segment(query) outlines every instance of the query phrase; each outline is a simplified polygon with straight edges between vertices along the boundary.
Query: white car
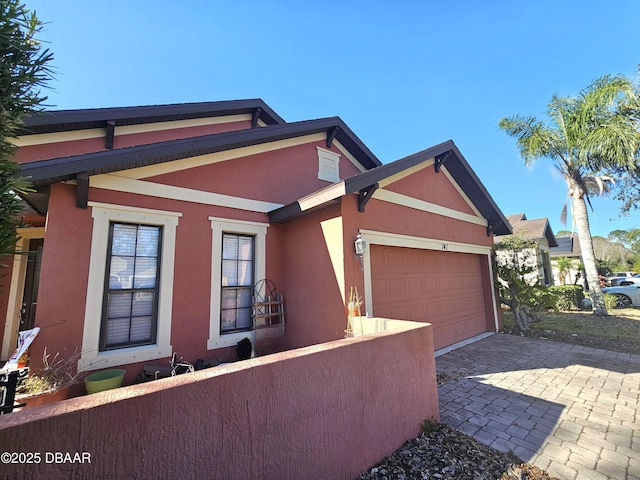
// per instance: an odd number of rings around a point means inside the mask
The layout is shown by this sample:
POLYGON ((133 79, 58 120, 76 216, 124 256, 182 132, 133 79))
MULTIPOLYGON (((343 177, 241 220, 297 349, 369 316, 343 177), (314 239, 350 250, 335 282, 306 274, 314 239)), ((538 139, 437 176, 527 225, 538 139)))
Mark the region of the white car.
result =
POLYGON ((613 287, 606 287, 602 289, 603 293, 617 296, 616 307, 621 308, 627 307, 633 305, 640 305, 640 284, 630 284, 632 285, 613 287))
POLYGON ((625 281, 634 276, 636 272, 614 272, 611 276, 606 278, 607 284, 611 286, 618 286, 622 284, 621 282, 625 281))
POLYGON ((612 281, 610 286, 625 286, 635 284, 640 284, 640 274, 636 274, 630 277, 622 277, 612 281))

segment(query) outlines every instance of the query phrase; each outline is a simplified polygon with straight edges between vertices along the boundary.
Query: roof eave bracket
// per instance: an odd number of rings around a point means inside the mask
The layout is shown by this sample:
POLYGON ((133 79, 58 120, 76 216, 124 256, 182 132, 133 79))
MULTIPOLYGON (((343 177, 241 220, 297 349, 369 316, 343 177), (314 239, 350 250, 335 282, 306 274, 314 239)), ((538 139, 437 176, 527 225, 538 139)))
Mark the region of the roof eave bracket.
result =
POLYGON ((372 197, 375 191, 379 188, 379 183, 374 184, 362 189, 358 193, 358 212, 365 212, 365 207, 368 202, 372 197))
POLYGON ((105 144, 105 148, 109 149, 113 149, 114 145, 115 127, 115 122, 114 120, 110 120, 106 122, 106 131, 105 144))
POLYGON ((340 129, 339 125, 334 127, 327 131, 326 148, 331 148, 333 141, 337 135, 340 129))
POLYGON ((488 222, 486 233, 487 237, 491 237, 496 228, 498 228, 502 223, 502 221, 498 220, 498 221, 494 223, 488 222))
POLYGON ((258 122, 263 111, 261 107, 257 107, 254 111, 252 116, 251 127, 251 128, 255 128, 258 126, 258 122))
POLYGON ((76 204, 77 208, 81 208, 86 209, 88 205, 89 181, 89 176, 88 172, 83 172, 76 175, 76 204))
POLYGON ((441 167, 449 157, 453 151, 449 150, 448 151, 442 154, 438 155, 434 158, 434 162, 435 172, 439 173, 441 167))

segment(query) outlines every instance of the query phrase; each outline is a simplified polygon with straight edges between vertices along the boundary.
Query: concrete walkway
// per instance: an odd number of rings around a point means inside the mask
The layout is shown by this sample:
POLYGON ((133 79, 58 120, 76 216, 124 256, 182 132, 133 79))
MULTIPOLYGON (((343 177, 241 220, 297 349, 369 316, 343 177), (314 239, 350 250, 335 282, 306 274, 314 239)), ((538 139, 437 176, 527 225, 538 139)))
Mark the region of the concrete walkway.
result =
POLYGON ((640 479, 640 356, 509 335, 497 334, 439 356, 436 360, 438 374, 447 376, 451 379, 439 388, 441 421, 501 451, 512 451, 525 461, 533 464, 562 480, 589 479, 640 479))

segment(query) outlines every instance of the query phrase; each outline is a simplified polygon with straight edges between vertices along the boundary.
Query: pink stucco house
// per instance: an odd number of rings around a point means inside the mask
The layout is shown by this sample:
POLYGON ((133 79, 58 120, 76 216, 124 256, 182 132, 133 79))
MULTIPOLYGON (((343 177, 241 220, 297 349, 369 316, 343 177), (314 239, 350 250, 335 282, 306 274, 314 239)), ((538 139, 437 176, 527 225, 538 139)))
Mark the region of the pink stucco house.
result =
POLYGON ((362 314, 432 323, 436 349, 498 329, 500 321, 492 281, 492 235, 512 233, 508 222, 454 143, 449 141, 383 165, 339 117, 287 123, 260 99, 203 103, 101 109, 52 111, 28 118, 19 138, 16 159, 35 187, 26 197, 25 221, 30 225, 20 229, 19 248, 33 255, 16 255, 4 272, 0 306, 1 359, 5 361, 14 349, 18 330, 37 325, 42 329, 31 350, 32 361, 37 361, 46 345, 49 352, 82 351, 78 367, 84 372, 123 365, 130 383, 145 364, 166 363, 174 351, 191 361, 201 358, 233 359, 237 342, 247 337, 266 354, 343 338, 347 320, 345 306, 352 286, 363 296, 362 314), (254 329, 254 289, 262 279, 269 279, 284 297, 285 324, 270 329, 254 329), (362 256, 356 256, 353 245, 359 233, 367 246, 362 256))

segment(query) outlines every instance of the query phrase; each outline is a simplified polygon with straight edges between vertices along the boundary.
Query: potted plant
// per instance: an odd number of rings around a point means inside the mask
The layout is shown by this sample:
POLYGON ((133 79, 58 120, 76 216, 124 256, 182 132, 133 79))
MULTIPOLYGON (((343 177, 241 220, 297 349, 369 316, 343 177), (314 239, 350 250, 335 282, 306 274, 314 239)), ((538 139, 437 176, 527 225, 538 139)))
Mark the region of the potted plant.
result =
POLYGON ((58 401, 68 398, 71 386, 78 382, 77 362, 80 355, 75 350, 72 355, 64 356, 57 352, 52 359, 46 348, 44 349, 42 367, 35 369, 29 369, 26 377, 17 384, 15 402, 19 404, 26 404, 23 408, 28 408, 58 401))

